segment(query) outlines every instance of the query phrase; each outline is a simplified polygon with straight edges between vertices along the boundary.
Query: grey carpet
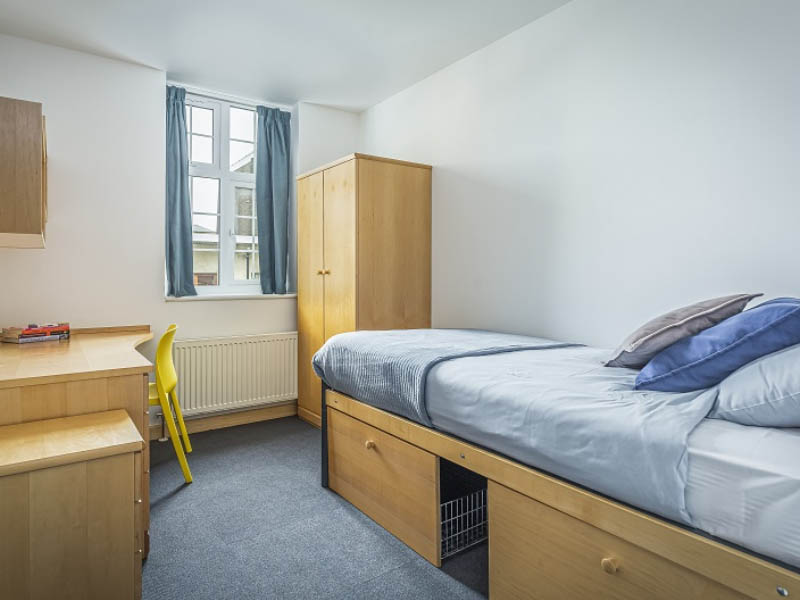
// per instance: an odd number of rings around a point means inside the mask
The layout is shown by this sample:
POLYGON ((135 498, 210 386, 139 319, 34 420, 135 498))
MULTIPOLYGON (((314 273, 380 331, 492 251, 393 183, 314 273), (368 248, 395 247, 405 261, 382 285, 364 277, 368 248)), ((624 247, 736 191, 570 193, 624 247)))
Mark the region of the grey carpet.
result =
POLYGON ((336 494, 319 486, 319 431, 295 418, 288 418, 192 435, 193 453, 188 456, 195 482, 185 486, 170 443, 151 442, 151 551, 143 570, 143 600, 163 600, 323 598, 476 599, 487 596, 486 544, 445 561, 443 568, 438 570, 336 494))

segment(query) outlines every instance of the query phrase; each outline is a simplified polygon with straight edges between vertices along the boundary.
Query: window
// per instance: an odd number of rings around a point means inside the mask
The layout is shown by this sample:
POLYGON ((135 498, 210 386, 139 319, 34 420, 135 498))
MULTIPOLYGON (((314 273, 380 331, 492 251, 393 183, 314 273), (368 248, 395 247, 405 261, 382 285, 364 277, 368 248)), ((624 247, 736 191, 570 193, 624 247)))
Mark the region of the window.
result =
POLYGON ((192 206, 194 282, 199 295, 224 293, 245 294, 251 293, 260 294, 257 219, 255 196, 255 155, 256 111, 253 107, 186 93, 186 117, 190 167, 190 190, 192 206))

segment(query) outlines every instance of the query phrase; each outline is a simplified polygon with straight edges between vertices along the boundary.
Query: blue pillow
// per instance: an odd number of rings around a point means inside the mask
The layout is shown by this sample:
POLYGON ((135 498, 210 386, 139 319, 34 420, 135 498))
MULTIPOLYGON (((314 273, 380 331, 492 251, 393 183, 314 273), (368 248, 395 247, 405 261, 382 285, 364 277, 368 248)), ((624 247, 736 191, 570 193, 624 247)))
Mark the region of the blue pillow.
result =
POLYGON ((779 298, 764 303, 729 318, 695 335, 678 341, 657 354, 639 373, 635 382, 634 389, 674 392, 686 392, 711 387, 719 383, 734 371, 756 359, 796 344, 800 343, 800 299, 790 298, 779 298))

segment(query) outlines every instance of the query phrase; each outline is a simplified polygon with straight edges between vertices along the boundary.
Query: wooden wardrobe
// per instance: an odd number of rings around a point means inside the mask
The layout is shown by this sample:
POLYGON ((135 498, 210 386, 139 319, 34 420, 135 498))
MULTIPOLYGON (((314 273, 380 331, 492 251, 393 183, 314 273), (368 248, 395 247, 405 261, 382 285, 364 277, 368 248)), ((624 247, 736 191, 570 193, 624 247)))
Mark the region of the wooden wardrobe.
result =
POLYGON ((328 338, 339 333, 363 329, 430 328, 431 272, 431 166, 360 154, 354 154, 297 177, 298 251, 297 255, 298 329, 298 416, 310 423, 320 426, 321 384, 311 366, 312 357, 328 338))

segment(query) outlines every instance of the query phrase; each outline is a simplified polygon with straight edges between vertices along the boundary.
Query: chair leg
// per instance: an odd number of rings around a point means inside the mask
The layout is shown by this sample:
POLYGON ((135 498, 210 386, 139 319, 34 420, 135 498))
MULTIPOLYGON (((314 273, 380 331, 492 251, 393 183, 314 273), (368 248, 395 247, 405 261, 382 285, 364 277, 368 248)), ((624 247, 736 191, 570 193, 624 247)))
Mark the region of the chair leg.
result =
POLYGON ((183 441, 185 450, 187 454, 192 452, 192 447, 189 438, 178 399, 176 391, 172 390, 171 395, 172 403, 178 423, 183 441))
POLYGON ((167 397, 160 395, 160 403, 162 410, 163 416, 168 428, 170 437, 186 483, 192 483, 192 477, 186 457, 184 453, 175 423, 172 414, 167 397))

